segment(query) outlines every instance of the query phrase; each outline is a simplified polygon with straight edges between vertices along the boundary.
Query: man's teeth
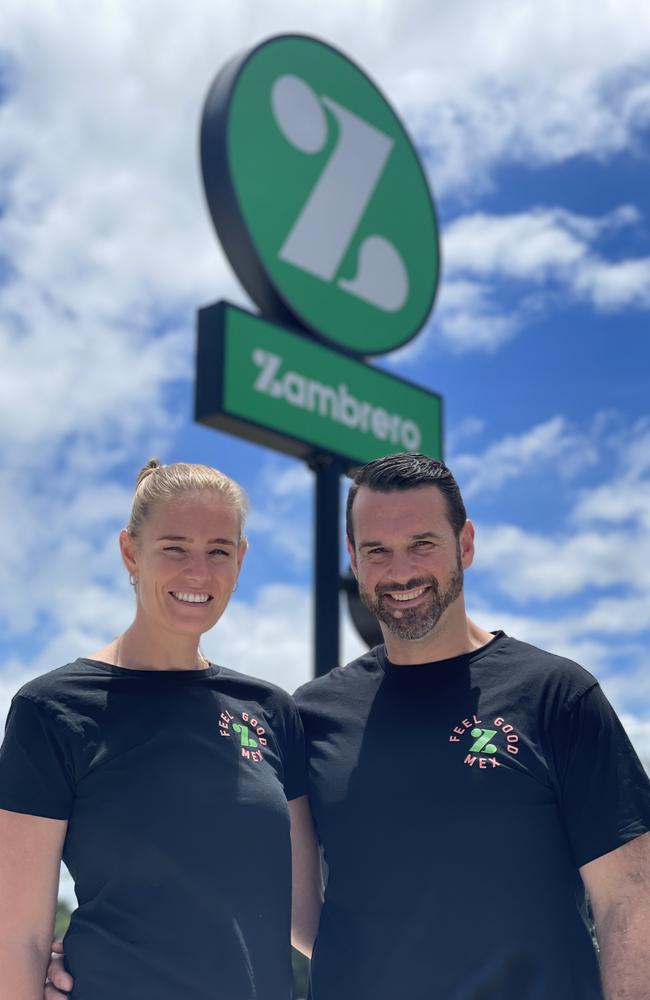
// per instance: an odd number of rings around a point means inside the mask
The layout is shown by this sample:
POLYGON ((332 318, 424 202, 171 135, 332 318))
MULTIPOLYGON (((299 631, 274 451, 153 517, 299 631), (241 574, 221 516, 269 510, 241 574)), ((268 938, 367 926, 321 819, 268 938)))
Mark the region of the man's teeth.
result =
POLYGON ((210 598, 210 594, 198 594, 192 593, 172 592, 172 594, 177 600, 190 603, 206 603, 210 598))
POLYGON ((393 599, 399 601, 406 601, 414 599, 418 597, 425 592, 427 586, 423 586, 409 591, 391 592, 388 595, 393 599))

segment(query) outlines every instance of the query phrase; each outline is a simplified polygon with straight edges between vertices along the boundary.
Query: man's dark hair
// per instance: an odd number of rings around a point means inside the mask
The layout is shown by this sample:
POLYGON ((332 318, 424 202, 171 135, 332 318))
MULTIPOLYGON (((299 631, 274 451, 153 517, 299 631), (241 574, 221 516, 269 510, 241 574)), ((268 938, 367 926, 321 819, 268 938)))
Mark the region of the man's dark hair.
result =
POLYGON ((354 545, 354 536, 352 524, 352 508, 355 496, 362 485, 376 492, 403 491, 423 486, 432 485, 439 489, 445 499, 448 517, 457 538, 467 519, 466 510, 459 487, 451 472, 444 463, 419 453, 396 453, 377 459, 358 468, 352 477, 353 481, 348 493, 346 509, 346 531, 350 542, 354 545))

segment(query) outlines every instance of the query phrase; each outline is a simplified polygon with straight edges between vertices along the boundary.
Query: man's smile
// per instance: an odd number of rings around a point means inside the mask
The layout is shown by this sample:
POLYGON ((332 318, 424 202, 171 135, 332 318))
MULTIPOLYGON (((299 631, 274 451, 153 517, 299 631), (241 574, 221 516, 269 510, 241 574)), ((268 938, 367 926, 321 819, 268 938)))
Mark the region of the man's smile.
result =
POLYGON ((417 599, 429 589, 429 585, 423 585, 409 590, 395 591, 384 591, 382 596, 387 596, 393 600, 400 602, 408 602, 417 599))

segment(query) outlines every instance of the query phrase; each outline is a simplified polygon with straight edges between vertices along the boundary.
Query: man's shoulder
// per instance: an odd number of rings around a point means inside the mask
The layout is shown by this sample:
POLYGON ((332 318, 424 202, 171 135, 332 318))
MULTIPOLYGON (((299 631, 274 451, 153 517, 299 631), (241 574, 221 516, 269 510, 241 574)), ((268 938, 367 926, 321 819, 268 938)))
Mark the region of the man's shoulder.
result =
POLYGON ((540 647, 519 639, 505 635, 496 651, 498 655, 511 661, 513 669, 513 680, 557 688, 566 705, 570 700, 579 698, 598 683, 596 677, 576 661, 567 656, 540 647))
POLYGON ((329 697, 335 697, 347 689, 351 689, 379 674, 383 675, 383 669, 380 662, 383 646, 378 646, 369 650, 345 665, 333 668, 327 674, 309 681, 297 689, 294 693, 294 699, 300 709, 307 707, 315 701, 320 702, 329 697))

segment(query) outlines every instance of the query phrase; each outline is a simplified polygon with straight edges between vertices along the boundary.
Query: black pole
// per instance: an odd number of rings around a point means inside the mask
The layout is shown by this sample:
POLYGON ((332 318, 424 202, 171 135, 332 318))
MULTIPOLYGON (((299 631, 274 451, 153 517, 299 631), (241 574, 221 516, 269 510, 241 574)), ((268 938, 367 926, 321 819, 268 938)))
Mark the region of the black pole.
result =
POLYGON ((340 484, 341 466, 329 456, 317 456, 309 463, 315 474, 314 565, 314 676, 320 676, 339 665, 339 611, 340 565, 339 553, 340 543, 340 484))

